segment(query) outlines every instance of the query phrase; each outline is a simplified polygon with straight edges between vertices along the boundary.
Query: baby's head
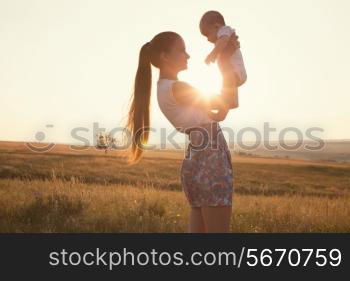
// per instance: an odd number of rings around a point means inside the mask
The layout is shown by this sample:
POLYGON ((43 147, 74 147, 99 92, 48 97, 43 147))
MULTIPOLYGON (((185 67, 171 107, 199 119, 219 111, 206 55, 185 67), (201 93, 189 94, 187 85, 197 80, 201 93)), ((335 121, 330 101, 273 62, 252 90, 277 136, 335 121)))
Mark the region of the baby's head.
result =
POLYGON ((207 11, 202 17, 200 21, 200 26, 199 24, 201 34, 207 37, 208 41, 215 43, 217 39, 217 33, 219 28, 225 25, 224 17, 218 12, 216 11, 207 11))

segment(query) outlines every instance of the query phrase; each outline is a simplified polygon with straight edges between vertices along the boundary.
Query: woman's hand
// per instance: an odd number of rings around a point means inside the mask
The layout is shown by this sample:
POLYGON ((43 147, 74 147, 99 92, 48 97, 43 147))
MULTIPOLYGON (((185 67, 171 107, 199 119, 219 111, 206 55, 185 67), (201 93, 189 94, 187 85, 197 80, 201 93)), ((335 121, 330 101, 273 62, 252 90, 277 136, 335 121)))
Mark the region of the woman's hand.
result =
POLYGON ((233 46, 235 50, 239 48, 240 48, 240 42, 238 40, 239 36, 237 36, 235 32, 231 35, 230 40, 230 41, 233 46))
POLYGON ((238 49, 239 47, 240 49, 240 42, 238 40, 239 37, 237 36, 235 32, 234 31, 230 37, 229 41, 228 48, 231 47, 233 50, 234 51, 238 49))
POLYGON ((225 48, 221 53, 218 59, 219 61, 219 66, 220 64, 226 69, 231 67, 229 60, 229 59, 235 51, 239 48, 240 48, 240 43, 238 40, 239 37, 237 36, 235 32, 230 36, 227 46, 225 48))

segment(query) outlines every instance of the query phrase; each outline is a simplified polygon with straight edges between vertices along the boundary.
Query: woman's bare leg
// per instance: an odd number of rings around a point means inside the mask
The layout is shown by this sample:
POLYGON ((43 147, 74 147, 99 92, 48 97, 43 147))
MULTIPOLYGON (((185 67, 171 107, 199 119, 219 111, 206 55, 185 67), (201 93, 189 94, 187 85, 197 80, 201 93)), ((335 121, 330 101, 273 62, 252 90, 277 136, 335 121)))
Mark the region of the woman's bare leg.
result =
POLYGON ((190 215, 189 232, 192 233, 204 233, 205 231, 205 227, 200 207, 191 207, 190 215))
POLYGON ((209 206, 205 207, 202 207, 201 209, 205 227, 208 233, 223 233, 230 232, 230 222, 232 210, 232 206, 209 206))

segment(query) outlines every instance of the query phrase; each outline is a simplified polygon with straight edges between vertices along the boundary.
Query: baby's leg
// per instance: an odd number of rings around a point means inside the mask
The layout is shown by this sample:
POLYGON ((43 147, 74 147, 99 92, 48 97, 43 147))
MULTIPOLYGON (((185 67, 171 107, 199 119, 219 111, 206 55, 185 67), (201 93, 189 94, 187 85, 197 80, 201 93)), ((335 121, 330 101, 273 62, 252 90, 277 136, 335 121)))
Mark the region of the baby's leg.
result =
POLYGON ((231 64, 234 69, 237 75, 237 83, 238 87, 245 83, 247 79, 247 75, 243 59, 240 49, 237 49, 233 55, 230 59, 231 64))

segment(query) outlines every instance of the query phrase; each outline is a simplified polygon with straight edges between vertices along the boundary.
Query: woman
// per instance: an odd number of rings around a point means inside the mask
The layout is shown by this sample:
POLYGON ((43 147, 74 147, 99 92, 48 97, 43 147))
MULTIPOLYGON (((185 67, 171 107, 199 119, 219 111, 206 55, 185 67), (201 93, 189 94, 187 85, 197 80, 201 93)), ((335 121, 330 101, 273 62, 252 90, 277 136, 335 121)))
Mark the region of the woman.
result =
MULTIPOLYGON (((179 131, 189 135, 190 141, 186 151, 186 155, 181 167, 181 182, 188 201, 191 207, 189 228, 189 232, 229 232, 229 227, 232 208, 233 174, 230 153, 218 122, 224 120, 229 109, 237 107, 237 89, 233 75, 223 72, 223 94, 231 91, 232 101, 224 101, 222 97, 227 95, 218 95, 206 98, 195 89, 185 82, 179 81, 177 76, 180 71, 187 69, 187 61, 190 57, 186 52, 184 41, 176 32, 162 32, 157 35, 149 42, 143 45, 140 51, 138 67, 135 80, 134 91, 128 117, 127 127, 131 131, 132 139, 131 157, 129 163, 136 163, 142 156, 142 145, 148 142, 150 120, 149 112, 151 89, 151 64, 159 69, 159 79, 157 85, 157 98, 161 110, 173 126, 179 131), (219 109, 218 113, 211 112, 212 109, 219 109)), ((232 38, 231 51, 239 47, 238 38, 235 34, 232 38)))

